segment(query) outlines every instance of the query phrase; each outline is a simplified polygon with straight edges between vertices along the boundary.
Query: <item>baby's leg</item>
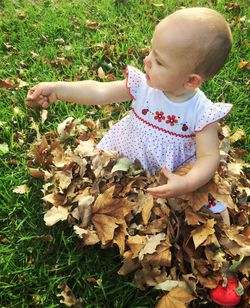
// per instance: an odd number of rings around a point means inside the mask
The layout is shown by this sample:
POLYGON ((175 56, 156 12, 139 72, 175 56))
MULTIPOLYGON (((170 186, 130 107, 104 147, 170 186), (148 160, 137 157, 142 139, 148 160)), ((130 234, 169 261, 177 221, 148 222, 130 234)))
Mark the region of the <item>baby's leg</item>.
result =
POLYGON ((228 210, 226 205, 219 201, 215 200, 215 198, 211 195, 213 194, 208 194, 208 203, 205 207, 214 213, 219 213, 221 216, 224 224, 230 225, 230 219, 228 210))

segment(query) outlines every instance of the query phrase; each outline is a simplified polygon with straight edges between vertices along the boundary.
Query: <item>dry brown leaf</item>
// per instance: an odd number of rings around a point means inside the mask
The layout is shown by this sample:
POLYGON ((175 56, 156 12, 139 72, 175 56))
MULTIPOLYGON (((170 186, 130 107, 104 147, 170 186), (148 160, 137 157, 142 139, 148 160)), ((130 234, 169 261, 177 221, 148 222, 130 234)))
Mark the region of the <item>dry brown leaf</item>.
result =
POLYGON ((118 225, 124 223, 126 217, 130 212, 134 204, 134 203, 129 201, 125 199, 114 199, 113 196, 115 186, 108 189, 102 194, 98 196, 92 209, 92 221, 97 231, 97 233, 103 245, 112 240, 114 236, 114 232, 118 225))
POLYGON ((248 277, 250 276, 250 257, 246 257, 242 262, 239 267, 239 271, 244 275, 248 277))
POLYGON ((250 69, 250 62, 246 61, 240 61, 239 66, 240 69, 245 69, 243 68, 250 69))
POLYGON ((200 225, 200 223, 205 223, 206 221, 207 220, 198 213, 193 211, 191 207, 189 207, 185 209, 185 221, 186 221, 188 225, 200 225))
POLYGON ((74 118, 72 117, 68 117, 68 118, 63 121, 63 122, 59 124, 57 128, 57 132, 61 138, 66 136, 67 135, 68 135, 73 132, 75 126, 74 122, 74 118))
POLYGON ((222 278, 221 276, 215 273, 211 273, 211 275, 209 276, 202 276, 201 274, 197 273, 196 276, 199 282, 204 288, 213 289, 217 287, 218 285, 218 284, 222 278))
POLYGON ((87 230, 79 227, 75 225, 73 228, 78 236, 83 239, 84 245, 88 246, 90 245, 94 245, 100 241, 95 231, 91 230, 87 230))
POLYGON ((77 299, 70 288, 66 285, 59 285, 58 288, 62 289, 62 292, 57 295, 58 297, 62 297, 62 299, 60 299, 60 303, 61 303, 68 307, 78 307, 82 307, 81 302, 82 304, 82 300, 81 298, 77 299), (80 303, 80 306, 79 305, 80 303))
POLYGON ((225 233, 228 237, 230 240, 234 241, 239 245, 243 247, 248 246, 250 246, 250 239, 249 237, 242 234, 239 232, 243 229, 241 227, 235 226, 232 225, 224 228, 225 233))
POLYGON ((13 189, 13 192, 19 194, 24 194, 30 191, 29 190, 29 189, 27 185, 25 184, 21 185, 20 185, 13 189))
POLYGON ((172 258, 172 254, 170 250, 171 244, 169 243, 169 239, 165 239, 167 240, 165 241, 158 246, 155 253, 151 255, 148 254, 143 258, 142 263, 143 266, 149 264, 153 266, 165 266, 170 267, 171 265, 172 258))
POLYGON ((104 71, 102 67, 99 67, 98 70, 98 76, 100 79, 104 79, 106 76, 104 71))
POLYGON ((143 286, 150 286, 152 287, 157 285, 162 282, 167 280, 167 275, 165 271, 159 267, 155 267, 145 266, 135 272, 134 279, 139 289, 143 290, 146 288, 143 286))
POLYGON ((12 79, 8 78, 4 80, 1 80, 0 78, 0 88, 4 88, 7 89, 12 88, 16 88, 16 87, 15 83, 12 79))
POLYGON ((140 263, 135 259, 131 259, 133 260, 124 260, 122 267, 119 269, 118 273, 119 275, 124 276, 136 270, 140 267, 140 263))
POLYGON ((90 139, 86 141, 80 141, 80 143, 76 149, 75 149, 74 153, 77 155, 81 157, 88 157, 95 156, 98 152, 95 148, 95 144, 93 139, 90 139))
POLYGON ((195 249, 201 245, 207 238, 210 235, 214 234, 215 230, 214 229, 215 220, 214 219, 210 219, 200 227, 198 227, 191 232, 191 235, 193 239, 193 241, 195 245, 195 249))
POLYGON ((144 196, 144 200, 143 201, 144 205, 142 209, 142 214, 141 212, 143 224, 145 225, 147 224, 149 219, 151 215, 151 210, 153 207, 154 203, 153 196, 149 194, 145 194, 144 196))
POLYGON ((142 260, 146 254, 153 254, 156 250, 157 246, 160 245, 161 241, 165 240, 166 236, 167 235, 163 233, 159 233, 159 234, 151 236, 148 241, 147 243, 140 252, 138 258, 139 256, 139 260, 142 260))
MULTIPOLYGON (((133 254, 129 254, 130 259, 131 258, 135 258, 138 257, 139 253, 146 244, 147 243, 147 239, 146 236, 134 235, 136 236, 129 236, 127 240, 126 239, 126 243, 130 249, 130 252, 133 254)), ((125 259, 128 255, 128 253, 125 253, 124 255, 125 259)))
POLYGON ((117 245, 119 248, 120 253, 122 256, 125 250, 125 241, 127 234, 127 225, 124 221, 122 224, 119 224, 118 228, 116 228, 114 237, 113 242, 113 244, 117 244, 117 245))
POLYGON ((234 162, 232 163, 228 163, 227 168, 228 166, 228 174, 230 175, 237 176, 241 176, 243 173, 243 163, 240 163, 234 162))
POLYGON ((245 137, 245 133, 242 129, 238 128, 234 134, 230 137, 230 141, 231 143, 235 143, 237 141, 241 140, 245 137))
POLYGON ((50 203, 56 207, 61 206, 65 203, 65 196, 61 194, 54 192, 52 193, 47 195, 42 198, 45 201, 50 203))
POLYGON ((157 302, 156 308, 186 308, 188 303, 195 299, 195 297, 184 289, 178 286, 174 288, 170 291, 170 292, 162 297, 158 303, 157 302))
POLYGON ((89 29, 97 29, 101 26, 100 25, 99 23, 88 20, 87 20, 85 25, 87 25, 85 26, 89 29))
POLYGON ((43 178, 45 174, 45 172, 39 169, 31 168, 29 168, 29 172, 30 176, 37 178, 43 178))
POLYGON ((51 226, 57 223, 57 222, 66 220, 68 217, 69 212, 67 207, 58 206, 58 207, 53 206, 53 207, 46 212, 44 216, 44 219, 46 226, 51 226))

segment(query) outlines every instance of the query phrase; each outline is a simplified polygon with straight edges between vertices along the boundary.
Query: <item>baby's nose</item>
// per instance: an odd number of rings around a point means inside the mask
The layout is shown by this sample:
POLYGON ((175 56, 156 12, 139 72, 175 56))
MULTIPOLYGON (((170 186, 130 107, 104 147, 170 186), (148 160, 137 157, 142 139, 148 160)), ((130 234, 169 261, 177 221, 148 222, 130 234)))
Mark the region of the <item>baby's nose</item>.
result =
POLYGON ((144 65, 147 66, 151 67, 151 61, 149 55, 145 57, 143 61, 144 65))

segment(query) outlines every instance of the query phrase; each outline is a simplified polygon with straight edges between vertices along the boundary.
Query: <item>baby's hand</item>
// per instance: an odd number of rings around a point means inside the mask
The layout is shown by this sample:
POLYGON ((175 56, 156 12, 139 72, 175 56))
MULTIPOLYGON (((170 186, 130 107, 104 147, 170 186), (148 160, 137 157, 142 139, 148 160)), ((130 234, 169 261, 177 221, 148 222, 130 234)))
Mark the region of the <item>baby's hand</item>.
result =
POLYGON ((27 105, 34 108, 48 108, 50 104, 56 102, 58 99, 56 93, 56 83, 54 82, 45 82, 37 85, 30 89, 27 95, 26 100, 27 105))
POLYGON ((180 196, 190 192, 190 188, 188 184, 189 184, 186 176, 181 176, 174 174, 165 168, 162 169, 163 174, 167 177, 168 181, 167 184, 162 185, 152 188, 148 188, 147 191, 154 197, 164 198, 168 198, 180 196))

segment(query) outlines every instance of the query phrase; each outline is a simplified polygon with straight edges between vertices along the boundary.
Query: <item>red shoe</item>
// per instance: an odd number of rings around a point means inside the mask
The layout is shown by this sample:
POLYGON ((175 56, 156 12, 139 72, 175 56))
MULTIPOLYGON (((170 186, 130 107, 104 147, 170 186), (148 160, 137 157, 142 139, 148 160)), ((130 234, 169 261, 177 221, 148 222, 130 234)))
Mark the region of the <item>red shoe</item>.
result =
POLYGON ((222 286, 223 282, 222 280, 219 285, 216 288, 209 291, 210 293, 211 299, 216 303, 223 306, 230 307, 237 305, 240 301, 242 293, 239 289, 237 290, 238 286, 239 288, 239 283, 236 277, 229 277, 231 278, 227 278, 227 284, 225 288, 222 286), (237 293, 241 293, 240 295, 237 293))

